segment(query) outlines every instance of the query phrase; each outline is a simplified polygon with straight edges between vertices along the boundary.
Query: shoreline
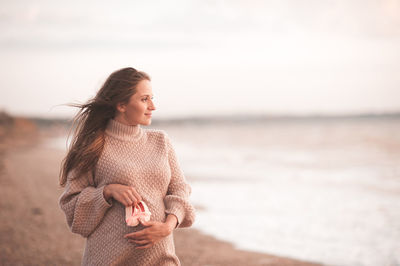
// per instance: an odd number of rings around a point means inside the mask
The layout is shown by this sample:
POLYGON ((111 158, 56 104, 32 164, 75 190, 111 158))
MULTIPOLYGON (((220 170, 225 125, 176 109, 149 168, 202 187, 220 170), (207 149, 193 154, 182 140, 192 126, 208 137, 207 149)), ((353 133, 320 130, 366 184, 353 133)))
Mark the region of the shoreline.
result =
MULTIPOLYGON (((0 155, 0 161, 3 166, 0 172, 0 191, 2 198, 0 205, 0 247, 2 251, 0 259, 4 265, 41 265, 45 264, 68 265, 80 265, 84 244, 84 238, 70 232, 67 226, 64 215, 58 206, 58 198, 63 190, 58 185, 58 173, 61 160, 65 152, 54 148, 48 147, 43 143, 47 140, 42 138, 37 145, 11 146, 6 147, 0 155)), ((174 233, 176 252, 183 265, 319 265, 315 264, 272 255, 236 249, 231 243, 222 241, 191 228, 177 229, 174 233)))

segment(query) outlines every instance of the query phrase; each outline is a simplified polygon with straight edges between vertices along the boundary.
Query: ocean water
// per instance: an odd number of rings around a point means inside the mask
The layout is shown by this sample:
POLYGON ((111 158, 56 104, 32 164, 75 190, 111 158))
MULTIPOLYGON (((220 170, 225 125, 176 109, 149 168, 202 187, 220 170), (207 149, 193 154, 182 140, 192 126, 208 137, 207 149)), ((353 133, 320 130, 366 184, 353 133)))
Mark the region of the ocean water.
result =
MULTIPOLYGON (((258 121, 250 123, 212 123, 153 126, 165 130, 171 137, 184 173, 192 187, 191 199, 197 210, 197 219, 193 227, 205 233, 230 242, 240 249, 257 251, 330 265, 400 265, 400 119, 360 119, 310 120, 258 121)), ((65 148, 65 138, 61 146, 59 139, 52 144, 65 148)))

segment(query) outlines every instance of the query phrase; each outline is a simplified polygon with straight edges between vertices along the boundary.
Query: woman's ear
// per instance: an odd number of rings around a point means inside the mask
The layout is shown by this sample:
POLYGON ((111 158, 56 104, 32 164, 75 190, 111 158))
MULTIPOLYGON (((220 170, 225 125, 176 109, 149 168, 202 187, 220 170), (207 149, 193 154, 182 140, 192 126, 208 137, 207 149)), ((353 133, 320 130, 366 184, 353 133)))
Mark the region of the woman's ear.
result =
POLYGON ((122 103, 117 103, 116 107, 117 109, 120 113, 124 113, 126 109, 126 104, 122 103))

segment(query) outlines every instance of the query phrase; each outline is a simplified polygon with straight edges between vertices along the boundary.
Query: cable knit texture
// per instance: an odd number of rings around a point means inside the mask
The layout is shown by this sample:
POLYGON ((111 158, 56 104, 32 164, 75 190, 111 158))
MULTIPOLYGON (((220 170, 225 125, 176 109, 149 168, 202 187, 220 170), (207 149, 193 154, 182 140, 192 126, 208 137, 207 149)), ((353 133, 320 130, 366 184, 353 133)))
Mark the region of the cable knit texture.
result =
POLYGON ((127 226, 125 220, 125 207, 120 203, 114 200, 106 201, 103 194, 104 185, 115 183, 132 186, 136 189, 148 206, 151 213, 151 220, 165 222, 167 214, 174 214, 178 219, 178 228, 191 226, 195 218, 195 211, 189 200, 191 189, 186 181, 169 138, 165 131, 152 129, 143 129, 140 125, 128 126, 111 119, 106 128, 105 146, 93 173, 73 179, 75 172, 71 171, 68 176, 66 187, 59 200, 60 207, 65 213, 67 222, 72 232, 79 234, 87 238, 82 261, 82 265, 181 265, 175 253, 173 234, 168 236, 148 249, 134 250, 135 244, 129 243, 123 236, 128 233, 134 232, 146 228, 141 224, 135 227, 127 226))

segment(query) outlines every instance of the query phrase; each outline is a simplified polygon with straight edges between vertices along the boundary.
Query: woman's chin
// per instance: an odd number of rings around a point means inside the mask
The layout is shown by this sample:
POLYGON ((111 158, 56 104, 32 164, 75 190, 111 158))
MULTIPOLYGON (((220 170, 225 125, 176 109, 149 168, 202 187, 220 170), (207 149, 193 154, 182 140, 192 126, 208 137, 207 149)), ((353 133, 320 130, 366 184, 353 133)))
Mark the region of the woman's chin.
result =
POLYGON ((143 121, 143 123, 141 123, 142 125, 147 126, 151 124, 151 119, 147 119, 149 120, 143 121))

